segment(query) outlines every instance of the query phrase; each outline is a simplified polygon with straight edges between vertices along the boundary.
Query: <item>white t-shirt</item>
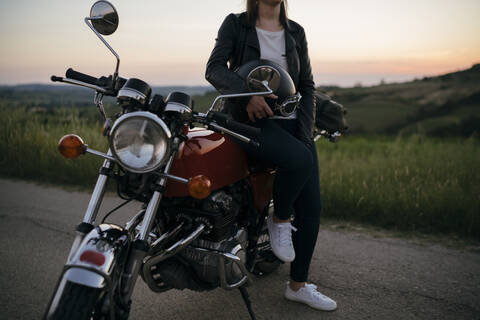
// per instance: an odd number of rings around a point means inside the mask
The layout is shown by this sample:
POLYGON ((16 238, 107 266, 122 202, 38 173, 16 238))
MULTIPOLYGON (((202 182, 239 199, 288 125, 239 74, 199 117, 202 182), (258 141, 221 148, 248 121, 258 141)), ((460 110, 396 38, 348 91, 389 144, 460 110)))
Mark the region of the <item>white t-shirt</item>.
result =
MULTIPOLYGON (((278 64, 288 72, 288 66, 286 57, 285 38, 285 31, 283 30, 276 32, 269 31, 261 29, 256 26, 257 36, 259 41, 260 47, 261 59, 265 59, 270 60, 278 64)), ((296 110, 293 114, 288 117, 279 116, 275 115, 269 118, 274 119, 296 119, 296 110)))
POLYGON ((288 66, 286 57, 285 38, 285 31, 283 30, 276 32, 269 31, 261 29, 256 26, 257 36, 259 41, 260 47, 261 59, 265 59, 270 60, 278 64, 283 68, 288 71, 288 66))

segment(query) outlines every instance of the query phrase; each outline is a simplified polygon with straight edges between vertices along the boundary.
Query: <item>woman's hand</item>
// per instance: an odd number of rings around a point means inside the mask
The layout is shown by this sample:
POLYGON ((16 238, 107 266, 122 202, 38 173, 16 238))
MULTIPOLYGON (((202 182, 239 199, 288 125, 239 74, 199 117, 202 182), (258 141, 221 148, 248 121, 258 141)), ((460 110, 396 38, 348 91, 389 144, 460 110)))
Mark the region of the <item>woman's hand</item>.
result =
MULTIPOLYGON (((260 119, 271 116, 273 116, 273 113, 271 109, 266 102, 263 96, 253 96, 246 107, 246 110, 248 114, 250 121, 255 122, 255 118, 260 119)), ((266 96, 273 99, 277 99, 278 97, 276 95, 272 94, 268 96, 266 96)))

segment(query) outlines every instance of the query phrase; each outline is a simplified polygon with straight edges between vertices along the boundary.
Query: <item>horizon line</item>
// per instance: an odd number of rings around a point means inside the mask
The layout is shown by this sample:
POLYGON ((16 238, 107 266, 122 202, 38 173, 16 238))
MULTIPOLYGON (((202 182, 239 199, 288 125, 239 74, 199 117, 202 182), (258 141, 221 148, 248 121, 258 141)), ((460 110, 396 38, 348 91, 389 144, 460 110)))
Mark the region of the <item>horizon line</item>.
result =
MULTIPOLYGON (((409 75, 395 75, 398 76, 411 77, 411 80, 390 81, 380 78, 376 84, 362 84, 362 80, 354 80, 355 84, 348 86, 332 83, 324 83, 315 84, 315 88, 322 87, 334 87, 343 88, 366 87, 371 87, 380 85, 391 84, 398 84, 411 82, 425 78, 438 77, 445 75, 469 70, 480 64, 480 62, 473 62, 469 68, 457 68, 454 70, 447 72, 438 73, 432 74, 426 74, 421 76, 409 75)), ((13 87, 18 86, 39 85, 62 86, 77 87, 81 86, 74 86, 64 83, 58 83, 54 84, 52 81, 46 82, 22 82, 11 84, 0 83, 0 87, 13 87)), ((187 88, 198 87, 211 88, 215 90, 212 84, 195 84, 191 85, 169 84, 160 85, 158 84, 149 84, 152 88, 157 87, 183 87, 187 88)))

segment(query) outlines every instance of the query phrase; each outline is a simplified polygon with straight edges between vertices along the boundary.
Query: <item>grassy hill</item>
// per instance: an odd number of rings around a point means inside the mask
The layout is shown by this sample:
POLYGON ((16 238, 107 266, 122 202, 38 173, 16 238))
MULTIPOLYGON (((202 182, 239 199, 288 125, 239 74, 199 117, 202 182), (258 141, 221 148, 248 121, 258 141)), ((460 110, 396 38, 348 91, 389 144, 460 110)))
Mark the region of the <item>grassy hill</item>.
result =
POLYGON ((442 136, 458 135, 469 136, 480 128, 480 63, 469 69, 436 77, 426 77, 422 79, 404 83, 386 84, 371 87, 341 88, 330 87, 322 90, 327 92, 337 101, 343 104, 349 111, 348 118, 353 133, 376 133, 403 134, 419 132, 431 135, 442 136))

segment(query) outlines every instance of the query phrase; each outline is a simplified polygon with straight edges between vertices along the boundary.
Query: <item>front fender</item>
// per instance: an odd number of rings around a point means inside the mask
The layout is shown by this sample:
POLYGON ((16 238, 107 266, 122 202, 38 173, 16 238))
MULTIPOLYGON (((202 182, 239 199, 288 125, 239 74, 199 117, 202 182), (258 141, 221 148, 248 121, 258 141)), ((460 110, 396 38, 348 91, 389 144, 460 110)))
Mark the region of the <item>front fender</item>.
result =
POLYGON ((64 275, 65 280, 90 287, 97 288, 104 288, 106 283, 105 277, 111 275, 117 262, 128 247, 129 240, 127 232, 122 228, 116 225, 110 224, 102 224, 89 232, 84 238, 72 258, 68 263, 69 268, 64 275), (92 269, 99 272, 91 271, 92 269))

